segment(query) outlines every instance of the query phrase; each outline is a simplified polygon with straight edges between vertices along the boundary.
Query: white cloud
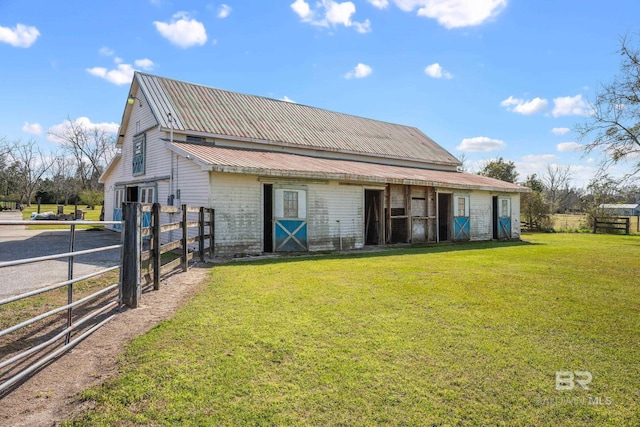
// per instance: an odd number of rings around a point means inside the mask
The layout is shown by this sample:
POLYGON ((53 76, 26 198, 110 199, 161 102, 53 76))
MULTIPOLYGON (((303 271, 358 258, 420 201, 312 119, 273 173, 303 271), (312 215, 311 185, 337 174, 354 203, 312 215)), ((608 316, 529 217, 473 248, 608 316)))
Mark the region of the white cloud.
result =
MULTIPOLYGON (((135 70, 133 66, 130 64, 123 63, 122 57, 114 57, 114 63, 116 64, 116 68, 110 69, 103 67, 94 67, 85 69, 87 72, 93 75, 104 79, 116 85, 124 85, 130 83, 133 78, 135 70)), ((144 70, 151 70, 155 65, 151 60, 147 58, 139 59, 134 61, 135 66, 144 70)))
POLYGON ((113 56, 115 53, 115 51, 105 46, 101 48, 100 47, 99 53, 104 56, 113 56))
POLYGON ((118 64, 116 69, 109 70, 103 67, 99 67, 87 68, 86 71, 93 75, 104 79, 111 83, 118 85, 122 85, 130 83, 132 80, 134 75, 134 71, 133 67, 129 64, 118 64))
POLYGON ((86 117, 80 117, 72 121, 66 120, 62 123, 54 125, 48 129, 48 134, 47 139, 52 142, 56 143, 60 143, 63 141, 54 135, 63 135, 69 128, 70 123, 73 123, 74 127, 80 126, 87 129, 93 129, 97 128, 99 130, 110 133, 116 133, 119 128, 119 124, 112 122, 92 123, 90 119, 86 117))
POLYGON ((281 100, 286 102, 295 103, 297 102, 291 99, 287 96, 285 95, 284 97, 279 100, 281 100))
POLYGON ((537 97, 529 101, 527 101, 510 96, 510 97, 506 99, 501 102, 501 106, 506 107, 508 111, 512 111, 521 114, 525 115, 529 115, 537 113, 542 111, 546 109, 548 105, 548 100, 537 97))
POLYGON ((22 128, 23 131, 30 134, 38 135, 42 133, 42 126, 38 123, 33 123, 25 122, 22 128))
POLYGON ((362 22, 353 21, 352 17, 356 12, 356 7, 354 3, 350 1, 339 3, 332 0, 322 0, 316 3, 314 9, 304 0, 297 0, 289 6, 300 17, 303 22, 316 26, 327 27, 335 27, 342 24, 346 27, 352 27, 360 33, 366 33, 371 31, 371 25, 368 19, 362 22))
POLYGON ((142 59, 138 59, 134 61, 135 66, 145 70, 151 70, 154 68, 155 64, 150 59, 146 58, 142 59))
POLYGON ((7 43, 14 47, 28 48, 35 43, 40 34, 39 30, 33 26, 28 26, 21 24, 17 24, 16 27, 12 28, 0 26, 0 42, 7 43))
POLYGON ((222 4, 218 10, 217 17, 221 19, 227 18, 231 13, 232 9, 231 7, 225 4, 222 4))
POLYGON ((347 79, 356 78, 364 78, 370 75, 373 71, 371 67, 365 64, 359 63, 358 63, 355 68, 347 73, 343 76, 347 79))
POLYGON ((462 140, 461 144, 455 148, 459 151, 480 152, 486 152, 498 150, 506 147, 506 143, 504 141, 481 136, 481 137, 466 138, 462 140))
POLYGON ((522 161, 529 163, 537 164, 538 163, 545 163, 545 164, 557 159, 558 158, 556 155, 552 154, 543 154, 541 155, 528 155, 522 156, 522 161))
POLYGON ((565 127, 561 127, 559 128, 552 128, 551 132, 556 135, 563 135, 569 132, 570 130, 570 129, 565 127))
POLYGON ((507 0, 393 0, 396 5, 403 11, 410 12, 417 8, 417 15, 435 19, 442 25, 448 29, 480 25, 490 19, 498 15, 507 4, 507 0))
POLYGON ((575 142, 565 142, 557 144, 557 151, 562 152, 564 152, 579 151, 583 149, 583 145, 580 144, 575 142))
POLYGON ((379 9, 383 9, 387 8, 389 4, 388 0, 366 0, 375 7, 379 9))
POLYGON ((582 99, 582 95, 579 94, 575 96, 560 97, 553 99, 554 107, 552 111, 552 116, 556 117, 568 115, 587 115, 587 106, 586 102, 582 99))
POLYGON ((190 18, 186 12, 179 12, 174 14, 170 22, 166 22, 154 21, 154 25, 159 33, 173 44, 182 48, 186 48, 198 45, 202 46, 206 43, 207 39, 206 29, 202 23, 194 19, 190 18))
POLYGON ((435 63, 426 67, 424 71, 427 75, 433 78, 443 78, 450 79, 453 77, 452 74, 442 68, 442 67, 439 63, 435 63))
POLYGON ((313 14, 308 3, 303 0, 297 0, 289 6, 294 10, 294 11, 304 22, 308 22, 312 18, 313 14))

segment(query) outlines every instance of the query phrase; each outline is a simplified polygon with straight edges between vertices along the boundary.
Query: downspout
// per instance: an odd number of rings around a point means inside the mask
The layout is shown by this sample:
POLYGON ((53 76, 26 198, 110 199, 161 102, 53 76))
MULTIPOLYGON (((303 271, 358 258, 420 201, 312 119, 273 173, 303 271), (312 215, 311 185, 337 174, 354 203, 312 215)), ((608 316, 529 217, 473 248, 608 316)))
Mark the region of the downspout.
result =
MULTIPOLYGON (((171 154, 171 164, 169 194, 169 199, 171 203, 167 203, 170 205, 173 205, 174 185, 173 181, 174 171, 174 155, 173 150, 170 150, 171 154)), ((173 118, 171 112, 167 113, 168 120, 170 124, 170 144, 174 143, 173 142, 173 118)))
POLYGON ((436 188, 435 192, 436 216, 436 243, 440 243, 439 228, 439 194, 436 188))

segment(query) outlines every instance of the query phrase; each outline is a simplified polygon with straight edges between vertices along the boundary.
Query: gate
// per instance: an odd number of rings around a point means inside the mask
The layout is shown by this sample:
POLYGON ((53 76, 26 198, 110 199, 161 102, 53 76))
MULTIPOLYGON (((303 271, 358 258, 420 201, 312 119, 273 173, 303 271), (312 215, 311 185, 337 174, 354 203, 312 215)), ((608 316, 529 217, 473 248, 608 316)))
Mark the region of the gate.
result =
MULTIPOLYGON (((61 259, 67 259, 67 280, 0 300, 0 307, 5 308, 12 303, 25 305, 24 300, 66 288, 67 303, 27 319, 17 318, 17 323, 0 331, 0 338, 19 332, 26 328, 30 329, 22 334, 28 336, 27 340, 15 337, 15 345, 3 345, 0 354, 0 395, 7 390, 63 353, 68 351, 111 319, 120 303, 118 296, 119 281, 78 299, 74 284, 120 269, 120 263, 80 277, 74 277, 74 258, 78 256, 112 250, 123 250, 123 243, 84 250, 75 250, 76 234, 76 225, 117 225, 114 221, 107 222, 93 221, 74 221, 70 223, 63 221, 37 221, 37 225, 69 225, 69 252, 31 258, 0 262, 0 269, 16 266, 34 264, 46 261, 61 259), (56 317, 61 324, 55 327, 56 317), (34 327, 35 323, 41 325, 39 330, 34 327), (18 348, 12 352, 12 347, 18 348), (35 345, 29 346, 32 341, 35 345)), ((22 225, 33 224, 33 221, 0 221, 0 225, 22 225)))

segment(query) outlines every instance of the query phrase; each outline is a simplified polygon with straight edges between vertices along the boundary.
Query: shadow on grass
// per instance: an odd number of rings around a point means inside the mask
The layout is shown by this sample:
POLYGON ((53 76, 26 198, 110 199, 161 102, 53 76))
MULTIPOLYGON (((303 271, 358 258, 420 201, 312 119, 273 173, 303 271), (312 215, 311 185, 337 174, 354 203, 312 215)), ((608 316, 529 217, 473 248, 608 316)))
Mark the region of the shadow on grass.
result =
POLYGON ((449 243, 414 245, 410 246, 406 245, 368 246, 363 249, 357 249, 352 251, 338 252, 316 252, 312 254, 306 253, 300 254, 294 253, 278 254, 256 257, 237 258, 223 263, 228 265, 232 263, 243 262, 259 265, 305 261, 336 260, 342 260, 397 256, 444 253, 476 250, 499 249, 504 248, 537 245, 542 245, 543 243, 523 241, 523 240, 497 242, 493 241, 477 242, 449 243))

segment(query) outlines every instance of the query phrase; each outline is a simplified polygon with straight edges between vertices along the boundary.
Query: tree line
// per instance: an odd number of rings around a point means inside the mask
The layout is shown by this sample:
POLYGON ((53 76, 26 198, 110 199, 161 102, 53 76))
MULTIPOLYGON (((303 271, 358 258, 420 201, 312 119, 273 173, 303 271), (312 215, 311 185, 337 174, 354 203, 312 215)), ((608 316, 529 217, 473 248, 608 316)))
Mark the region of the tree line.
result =
POLYGON ((92 207, 103 202, 103 189, 98 180, 108 164, 116 153, 115 139, 114 135, 96 126, 88 126, 68 118, 61 132, 48 134, 60 145, 58 149, 48 153, 44 153, 36 141, 9 140, 5 137, 0 137, 0 201, 30 205, 38 199, 43 203, 61 204, 85 203, 92 207))
MULTIPOLYGON (((634 37, 626 35, 621 37, 618 52, 620 58, 619 71, 611 81, 600 84, 596 91, 593 101, 589 103, 589 113, 585 121, 576 125, 575 130, 584 146, 585 155, 594 152, 602 153, 602 162, 594 177, 590 180, 586 188, 582 189, 571 185, 572 175, 571 166, 548 165, 541 177, 535 174, 527 176, 521 184, 531 188, 532 192, 522 196, 521 205, 521 213, 524 221, 540 224, 548 224, 549 214, 579 211, 587 213, 591 219, 605 214, 599 207, 603 204, 618 203, 639 203, 640 184, 637 178, 640 174, 640 47, 634 37), (622 163, 630 166, 629 173, 616 180, 608 173, 609 167, 622 163)), ((519 183, 515 163, 500 158, 486 162, 479 174, 514 183, 519 183)))

